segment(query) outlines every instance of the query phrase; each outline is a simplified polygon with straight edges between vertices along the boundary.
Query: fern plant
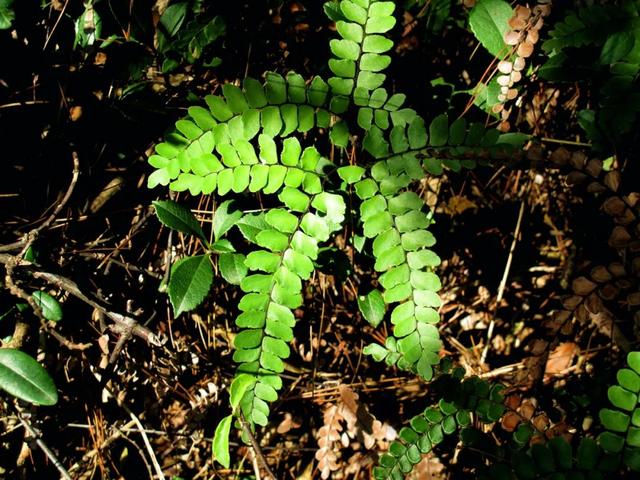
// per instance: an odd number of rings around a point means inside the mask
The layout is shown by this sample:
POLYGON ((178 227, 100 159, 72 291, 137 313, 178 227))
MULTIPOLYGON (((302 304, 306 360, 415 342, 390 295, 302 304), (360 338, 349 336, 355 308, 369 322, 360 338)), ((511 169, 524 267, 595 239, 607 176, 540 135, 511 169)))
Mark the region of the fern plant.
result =
POLYGON ((500 132, 459 119, 450 124, 445 114, 428 123, 414 110, 404 107, 405 95, 389 93, 384 85, 393 42, 384 35, 395 26, 394 2, 370 0, 345 0, 327 3, 325 10, 335 23, 340 38, 331 41, 329 67, 333 75, 326 81, 317 76, 308 82, 299 74, 267 72, 263 83, 248 77, 239 85, 225 84, 220 95, 207 95, 205 105, 193 105, 148 159, 155 170, 148 178, 148 187, 165 186, 176 192, 188 191, 191 195, 242 196, 260 194, 268 206, 258 213, 241 213, 215 232, 215 244, 209 244, 194 220, 182 208, 177 224, 161 213, 168 204, 156 205, 161 222, 198 236, 210 252, 195 261, 183 260, 175 266, 169 290, 176 314, 197 306, 211 282, 209 255, 218 255, 224 278, 223 258, 229 260, 242 293, 235 322, 240 331, 234 338, 236 375, 230 387, 231 414, 218 425, 213 449, 220 463, 229 466, 228 437, 233 416, 250 428, 267 425, 270 407, 282 386, 281 375, 296 321, 292 310, 303 305, 303 282, 313 275, 319 248, 341 229, 345 218, 345 198, 355 190, 354 202, 359 202, 360 231, 371 243, 371 252, 383 291, 369 295, 378 299, 378 311, 393 303, 390 319, 395 328, 384 345, 373 344, 364 350, 375 359, 431 379, 442 347, 437 327, 440 282, 434 271, 441 261, 431 248, 436 242, 429 228, 433 220, 422 199, 412 191, 413 184, 428 175, 439 175, 446 169, 458 171, 509 153, 511 146, 500 143, 500 132), (363 150, 353 162, 342 153, 331 163, 318 147, 305 143, 320 136, 325 131, 332 146, 343 150, 352 145, 363 150), (249 245, 247 255, 238 254, 224 235, 236 224, 249 245), (187 294, 194 283, 200 287, 197 295, 187 294))

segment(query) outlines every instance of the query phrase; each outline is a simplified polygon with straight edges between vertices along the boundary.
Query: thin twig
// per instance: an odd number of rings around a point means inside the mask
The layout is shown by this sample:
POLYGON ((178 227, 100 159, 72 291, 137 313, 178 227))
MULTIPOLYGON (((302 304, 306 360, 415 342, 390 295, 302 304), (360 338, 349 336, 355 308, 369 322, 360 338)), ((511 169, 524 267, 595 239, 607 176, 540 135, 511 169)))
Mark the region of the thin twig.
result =
POLYGON ((57 216, 67 203, 71 196, 75 188, 80 172, 79 158, 76 152, 72 151, 73 170, 71 180, 63 197, 56 205, 53 211, 42 224, 28 232, 19 240, 10 244, 4 245, 0 245, 0 252, 10 251, 18 249, 22 250, 19 257, 22 257, 31 244, 32 244, 40 233, 54 222, 57 216))
POLYGON ((19 420, 24 427, 30 434, 34 438, 37 445, 49 459, 57 469, 60 473, 61 477, 67 480, 72 480, 72 478, 68 472, 61 463, 53 452, 51 451, 40 437, 38 433, 25 419, 20 412, 17 412, 17 416, 19 420))
MULTIPOLYGON (((495 303, 497 309, 501 301, 502 301, 512 262, 513 256, 518 240, 526 202, 524 198, 521 203, 517 221, 508 257, 498 291, 495 303)), ((481 364, 485 363, 493 334, 495 323, 495 315, 492 316, 487 333, 487 339, 481 357, 481 364)))
POLYGON ((269 479, 272 480, 277 480, 277 478, 271 470, 268 465, 266 460, 256 439, 246 421, 242 413, 240 413, 239 420, 242 427, 243 431, 248 437, 252 447, 254 453, 257 458, 266 472, 269 479))

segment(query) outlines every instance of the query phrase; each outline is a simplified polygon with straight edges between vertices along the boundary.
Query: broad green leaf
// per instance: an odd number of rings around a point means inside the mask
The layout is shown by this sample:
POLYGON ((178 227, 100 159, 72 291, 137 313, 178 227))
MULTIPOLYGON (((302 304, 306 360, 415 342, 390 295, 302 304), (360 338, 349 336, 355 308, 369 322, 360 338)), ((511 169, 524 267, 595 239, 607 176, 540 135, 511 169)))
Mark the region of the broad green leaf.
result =
POLYGON ((504 42, 503 38, 505 34, 509 29, 508 21, 513 16, 513 11, 507 0, 479 0, 472 9, 469 15, 469 24, 471 29, 475 36, 480 42, 492 55, 500 58, 507 54, 508 48, 504 42))
POLYGON ((0 388, 18 398, 37 405, 53 405, 57 403, 58 397, 55 385, 48 373, 37 361, 27 354, 19 350, 6 348, 0 348, 0 388))
POLYGON ((228 230, 234 226, 243 215, 240 210, 233 210, 233 200, 228 200, 221 203, 215 210, 213 218, 213 231, 215 240, 220 239, 228 230))
POLYGON ((153 204, 156 210, 156 214, 161 222, 166 226, 174 230, 189 234, 196 235, 206 243, 207 241, 203 231, 199 223, 189 209, 175 202, 169 200, 167 201, 154 201, 153 204))
POLYGON ((9 29, 15 17, 15 14, 13 10, 13 6, 14 0, 0 0, 0 30, 5 29, 9 29))
POLYGON ((58 321, 62 319, 63 315, 62 309, 60 303, 53 297, 47 293, 43 291, 37 291, 33 292, 32 296, 42 311, 43 316, 48 320, 54 321, 58 321))
POLYGON ((384 318, 385 310, 385 303, 382 295, 379 290, 373 290, 366 295, 358 296, 358 305, 360 310, 364 317, 373 327, 377 327, 384 318))
POLYGON ((219 260, 218 264, 220 273, 225 280, 230 283, 235 285, 239 285, 247 273, 247 268, 245 264, 245 256, 241 254, 231 253, 224 253, 219 256, 219 260))
POLYGON ((201 255, 184 258, 175 263, 172 268, 168 288, 169 295, 174 311, 175 317, 184 312, 192 310, 198 306, 209 292, 213 277, 213 272, 210 259, 208 255, 201 255))
POLYGON ((228 415, 220 421, 215 430, 213 442, 212 446, 215 459, 226 468, 229 468, 230 464, 229 445, 229 437, 231 424, 233 419, 233 415, 228 415))

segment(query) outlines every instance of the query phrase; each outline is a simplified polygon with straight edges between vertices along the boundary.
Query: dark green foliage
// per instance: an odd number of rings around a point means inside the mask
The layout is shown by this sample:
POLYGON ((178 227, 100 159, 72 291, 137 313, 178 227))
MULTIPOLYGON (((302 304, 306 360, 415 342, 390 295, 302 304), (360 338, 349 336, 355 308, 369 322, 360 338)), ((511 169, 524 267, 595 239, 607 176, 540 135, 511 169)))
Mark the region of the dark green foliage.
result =
POLYGON ((540 70, 540 75, 546 79, 562 81, 592 81, 598 95, 593 108, 579 112, 578 119, 580 125, 598 150, 611 151, 624 135, 631 132, 640 111, 640 87, 637 74, 640 70, 640 19, 638 2, 626 1, 621 5, 591 5, 568 13, 564 20, 554 25, 549 38, 542 46, 549 58, 540 70))
POLYGON ((422 455, 428 453, 443 440, 445 436, 459 432, 463 442, 468 440, 473 414, 484 422, 493 422, 499 419, 504 411, 503 398, 500 392, 502 386, 496 385, 492 387, 486 382, 476 377, 461 380, 464 371, 459 370, 452 373, 440 376, 433 387, 443 396, 437 405, 429 407, 420 415, 413 418, 399 433, 400 439, 390 445, 388 453, 383 454, 379 461, 379 466, 374 469, 374 477, 378 480, 404 478, 422 459, 422 455))

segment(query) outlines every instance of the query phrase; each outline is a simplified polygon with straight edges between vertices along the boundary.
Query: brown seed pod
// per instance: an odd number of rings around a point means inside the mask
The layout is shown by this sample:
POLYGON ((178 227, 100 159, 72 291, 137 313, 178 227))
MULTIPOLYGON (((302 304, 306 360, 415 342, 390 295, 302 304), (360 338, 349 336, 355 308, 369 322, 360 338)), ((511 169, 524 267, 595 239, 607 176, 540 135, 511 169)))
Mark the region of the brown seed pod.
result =
POLYGON ((640 292, 636 292, 629 294, 627 297, 627 302, 629 306, 639 306, 640 304, 640 292))
POLYGON ((612 276, 606 267, 602 265, 600 265, 593 268, 590 273, 592 279, 599 283, 603 283, 611 280, 612 276))
POLYGON ((606 284, 598 292, 601 298, 608 301, 617 298, 619 292, 619 288, 612 284, 606 284))
POLYGON ((525 59, 521 57, 516 57, 515 61, 514 59, 513 69, 517 71, 521 71, 525 68, 526 64, 525 59))
POLYGON ((603 209, 608 215, 613 216, 618 216, 622 214, 626 209, 626 205, 623 200, 619 197, 615 196, 616 197, 611 197, 606 200, 603 204, 603 209))
POLYGON ((570 165, 577 169, 582 170, 585 166, 587 158, 585 154, 583 152, 577 151, 578 152, 573 152, 571 156, 569 161, 570 165))
POLYGON ((611 273, 614 277, 622 277, 626 275, 626 271, 623 264, 618 262, 613 262, 609 264, 608 268, 611 273))
POLYGON ((516 98, 518 94, 518 92, 516 89, 512 88, 508 90, 507 94, 507 98, 508 100, 512 100, 516 98))
POLYGON ((608 241, 609 245, 615 248, 623 248, 627 246, 631 240, 631 236, 627 230, 622 226, 615 226, 610 236, 608 241))
POLYGON ((566 180, 567 184, 571 186, 581 184, 587 177, 588 176, 584 173, 579 171, 572 171, 567 175, 566 180))
POLYGON ((550 160, 557 165, 562 166, 566 165, 571 155, 569 151, 564 147, 559 147, 550 154, 550 160))
POLYGON ((520 42, 521 34, 522 33, 511 30, 507 32, 506 32, 504 36, 504 40, 507 45, 514 46, 516 45, 520 42))
POLYGON ((582 276, 573 280, 572 285, 572 291, 578 295, 584 296, 587 295, 593 291, 597 286, 594 282, 583 276, 582 276))
POLYGON ((603 165, 602 166, 602 161, 598 159, 592 159, 587 162, 585 169, 592 177, 596 177, 601 173, 603 165))
POLYGON ((513 66, 512 62, 504 60, 503 60, 498 63, 498 69, 501 73, 506 74, 508 74, 512 72, 513 66))
POLYGON ((618 170, 614 170, 607 173, 604 179, 604 184, 610 189, 616 193, 621 183, 621 175, 618 170))
POLYGON ((534 48, 534 44, 526 40, 525 41, 519 44, 516 52, 518 56, 522 57, 527 58, 532 55, 534 48))

